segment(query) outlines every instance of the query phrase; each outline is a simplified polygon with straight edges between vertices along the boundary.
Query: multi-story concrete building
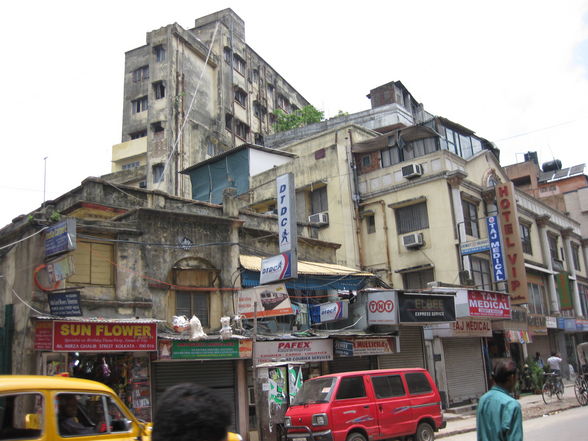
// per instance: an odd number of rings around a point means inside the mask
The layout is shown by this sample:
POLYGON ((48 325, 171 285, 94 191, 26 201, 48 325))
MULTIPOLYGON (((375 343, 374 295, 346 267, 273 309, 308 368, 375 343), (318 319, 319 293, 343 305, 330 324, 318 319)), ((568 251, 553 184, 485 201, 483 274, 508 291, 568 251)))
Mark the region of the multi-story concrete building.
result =
POLYGON ((195 20, 194 28, 185 29, 175 23, 147 33, 146 44, 125 53, 122 143, 114 146, 112 152, 112 175, 106 176, 109 181, 157 189, 179 196, 191 196, 188 181, 178 171, 246 142, 264 145, 264 139, 272 130, 275 109, 281 109, 288 113, 309 104, 296 90, 247 44, 245 36, 245 22, 229 8, 195 20))

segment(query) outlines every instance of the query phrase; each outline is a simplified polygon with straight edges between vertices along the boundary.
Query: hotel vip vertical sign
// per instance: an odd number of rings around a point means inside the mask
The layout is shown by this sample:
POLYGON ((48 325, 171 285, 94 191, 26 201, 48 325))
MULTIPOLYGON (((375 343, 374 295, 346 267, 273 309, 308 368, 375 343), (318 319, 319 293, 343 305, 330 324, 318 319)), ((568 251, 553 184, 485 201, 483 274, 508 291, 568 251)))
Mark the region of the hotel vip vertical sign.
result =
POLYGON ((277 188, 278 232, 280 255, 270 257, 262 260, 260 275, 260 284, 263 284, 297 277, 297 230, 294 177, 292 173, 287 173, 276 178, 277 188))
POLYGON ((522 245, 520 237, 518 217, 514 189, 512 182, 496 185, 496 195, 500 218, 501 229, 504 246, 504 253, 506 256, 506 265, 508 277, 508 291, 511 296, 511 303, 517 305, 528 303, 528 291, 526 273, 522 245))

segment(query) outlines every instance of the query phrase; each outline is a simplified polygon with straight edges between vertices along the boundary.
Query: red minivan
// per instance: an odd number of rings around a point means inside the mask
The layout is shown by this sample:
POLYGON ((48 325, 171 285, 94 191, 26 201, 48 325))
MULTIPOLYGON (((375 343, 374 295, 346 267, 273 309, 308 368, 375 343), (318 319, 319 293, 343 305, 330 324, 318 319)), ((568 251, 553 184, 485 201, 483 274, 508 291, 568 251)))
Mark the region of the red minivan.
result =
POLYGON ((401 439, 412 436, 417 441, 430 441, 434 439, 434 432, 446 426, 443 419, 440 395, 428 371, 420 368, 361 371, 338 373, 318 377, 305 381, 286 413, 285 419, 288 441, 371 441, 383 439, 401 439))

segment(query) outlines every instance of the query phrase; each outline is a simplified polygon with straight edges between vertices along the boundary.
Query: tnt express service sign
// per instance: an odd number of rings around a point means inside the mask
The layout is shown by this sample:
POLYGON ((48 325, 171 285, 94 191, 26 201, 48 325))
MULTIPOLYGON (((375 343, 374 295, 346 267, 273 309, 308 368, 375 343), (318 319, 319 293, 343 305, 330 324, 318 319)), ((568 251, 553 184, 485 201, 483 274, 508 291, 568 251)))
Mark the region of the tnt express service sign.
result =
POLYGON ((396 291, 390 290, 386 290, 382 291, 378 291, 368 292, 367 296, 368 300, 367 305, 367 309, 368 325, 394 325, 398 324, 398 301, 396 291))

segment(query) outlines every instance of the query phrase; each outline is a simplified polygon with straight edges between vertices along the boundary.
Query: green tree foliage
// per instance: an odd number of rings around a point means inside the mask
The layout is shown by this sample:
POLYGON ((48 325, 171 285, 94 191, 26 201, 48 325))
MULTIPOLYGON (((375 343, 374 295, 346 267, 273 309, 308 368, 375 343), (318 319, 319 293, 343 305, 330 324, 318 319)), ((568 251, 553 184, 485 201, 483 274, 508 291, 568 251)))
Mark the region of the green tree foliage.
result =
POLYGON ((274 126, 275 132, 280 132, 296 128, 305 126, 309 124, 320 122, 324 119, 324 112, 317 110, 313 105, 309 105, 288 114, 280 109, 275 110, 274 113, 277 117, 274 126))

